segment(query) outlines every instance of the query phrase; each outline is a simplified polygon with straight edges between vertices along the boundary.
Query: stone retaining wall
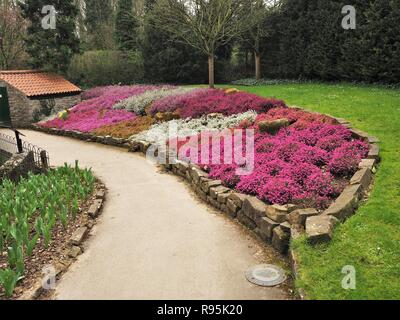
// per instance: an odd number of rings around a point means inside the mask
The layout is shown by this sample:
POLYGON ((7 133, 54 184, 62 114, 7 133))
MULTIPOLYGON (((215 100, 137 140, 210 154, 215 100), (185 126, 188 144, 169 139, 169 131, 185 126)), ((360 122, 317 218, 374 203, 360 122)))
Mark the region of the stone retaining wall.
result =
POLYGON ((10 159, 3 164, 0 168, 0 181, 6 178, 12 181, 17 182, 21 177, 25 177, 30 172, 37 172, 38 169, 35 164, 33 152, 24 152, 26 153, 16 154, 12 155, 10 159))

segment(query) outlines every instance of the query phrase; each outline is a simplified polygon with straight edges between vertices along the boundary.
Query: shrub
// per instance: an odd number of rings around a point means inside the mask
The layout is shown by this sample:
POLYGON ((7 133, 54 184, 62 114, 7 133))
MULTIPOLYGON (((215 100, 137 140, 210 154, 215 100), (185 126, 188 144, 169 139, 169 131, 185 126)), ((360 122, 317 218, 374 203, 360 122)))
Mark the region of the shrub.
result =
POLYGON ((140 86, 120 86, 114 85, 116 86, 105 86, 95 87, 91 89, 84 91, 82 95, 82 100, 86 100, 91 99, 102 96, 103 95, 113 95, 123 93, 127 90, 130 90, 130 88, 138 87, 140 86))
POLYGON ((143 68, 141 56, 137 54, 129 57, 118 51, 105 51, 87 51, 83 54, 74 56, 69 67, 68 74, 68 78, 74 82, 86 87, 114 84, 129 84, 141 82, 143 78, 143 68))

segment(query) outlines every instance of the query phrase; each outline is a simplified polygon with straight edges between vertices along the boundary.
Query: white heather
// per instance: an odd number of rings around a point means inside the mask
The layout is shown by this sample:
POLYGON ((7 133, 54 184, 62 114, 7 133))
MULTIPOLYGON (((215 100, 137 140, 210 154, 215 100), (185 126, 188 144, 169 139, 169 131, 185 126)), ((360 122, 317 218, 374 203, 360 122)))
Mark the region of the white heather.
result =
POLYGON ((254 122, 257 116, 256 111, 247 111, 247 112, 226 117, 222 115, 207 115, 197 119, 182 119, 156 124, 150 127, 150 129, 142 132, 131 137, 130 140, 135 141, 146 141, 155 144, 163 144, 172 137, 168 137, 170 125, 174 125, 178 131, 177 137, 183 138, 199 134, 200 132, 210 130, 222 130, 235 127, 245 120, 252 122, 254 122))
POLYGON ((169 96, 182 94, 187 93, 195 89, 193 88, 183 88, 179 87, 175 88, 170 88, 166 87, 168 88, 164 88, 153 90, 147 91, 139 95, 133 96, 121 101, 113 106, 114 109, 124 109, 128 111, 136 113, 138 115, 144 115, 146 107, 150 106, 155 101, 169 96))

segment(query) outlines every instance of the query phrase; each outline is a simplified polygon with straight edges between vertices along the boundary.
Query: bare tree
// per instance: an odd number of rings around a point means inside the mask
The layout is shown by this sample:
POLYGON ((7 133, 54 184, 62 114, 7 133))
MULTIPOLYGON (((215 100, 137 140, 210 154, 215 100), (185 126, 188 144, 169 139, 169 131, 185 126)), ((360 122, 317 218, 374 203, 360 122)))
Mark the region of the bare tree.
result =
POLYGON ((25 52, 23 39, 27 24, 20 14, 19 7, 16 1, 12 0, 2 0, 0 3, 0 65, 1 69, 7 69, 11 67, 19 66, 21 58, 25 52))
POLYGON ((212 89, 215 85, 214 70, 214 56, 217 48, 228 43, 234 38, 238 37, 245 32, 252 28, 258 21, 258 14, 248 10, 248 5, 250 0, 159 0, 156 5, 153 13, 155 20, 161 29, 166 31, 172 34, 185 43, 204 52, 208 56, 209 76, 209 84, 212 89))

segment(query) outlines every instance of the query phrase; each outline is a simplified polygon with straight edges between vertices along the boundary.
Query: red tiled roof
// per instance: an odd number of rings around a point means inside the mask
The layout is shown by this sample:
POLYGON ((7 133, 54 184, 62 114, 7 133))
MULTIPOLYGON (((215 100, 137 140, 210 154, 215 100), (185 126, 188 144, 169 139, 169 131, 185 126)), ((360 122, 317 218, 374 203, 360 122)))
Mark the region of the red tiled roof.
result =
POLYGON ((6 82, 20 91, 29 97, 45 95, 68 93, 77 93, 81 92, 81 89, 60 76, 52 73, 47 73, 42 71, 22 70, 16 71, 0 71, 0 79, 6 82))

